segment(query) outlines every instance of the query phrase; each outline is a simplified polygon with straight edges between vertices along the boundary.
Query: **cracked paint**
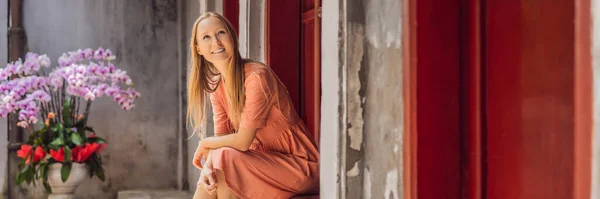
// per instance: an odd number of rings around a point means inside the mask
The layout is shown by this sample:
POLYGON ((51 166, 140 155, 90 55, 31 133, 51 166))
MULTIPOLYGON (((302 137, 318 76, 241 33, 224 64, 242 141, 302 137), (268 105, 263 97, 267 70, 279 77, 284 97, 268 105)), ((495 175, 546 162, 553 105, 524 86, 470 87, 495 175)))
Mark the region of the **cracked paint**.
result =
POLYGON ((364 178, 363 187, 364 193, 363 198, 367 199, 371 199, 372 198, 371 191, 372 182, 371 181, 371 174, 368 168, 365 168, 364 171, 364 178))
POLYGON ((386 199, 394 198, 395 199, 399 199, 398 188, 397 190, 398 184, 397 186, 398 176, 398 171, 397 169, 393 169, 393 170, 388 172, 386 176, 386 181, 384 195, 386 199))
POLYGON ((352 169, 348 170, 346 175, 349 177, 353 177, 358 176, 360 171, 359 170, 358 165, 358 161, 356 162, 355 163, 352 169))
POLYGON ((350 126, 348 130, 348 134, 350 138, 350 148, 360 151, 363 140, 363 128, 364 124, 362 102, 367 99, 360 94, 361 84, 360 76, 361 64, 364 52, 363 46, 364 36, 364 27, 362 24, 350 23, 349 28, 352 33, 349 42, 353 42, 352 47, 349 54, 351 54, 348 70, 348 114, 348 119, 350 126))
POLYGON ((402 29, 400 24, 402 20, 388 20, 391 19, 402 19, 401 12, 397 12, 397 8, 401 8, 401 1, 366 1, 366 10, 377 10, 379 11, 368 14, 366 18, 367 30, 370 30, 370 34, 367 38, 369 43, 373 45, 376 48, 384 47, 387 48, 401 48, 401 39, 402 29))

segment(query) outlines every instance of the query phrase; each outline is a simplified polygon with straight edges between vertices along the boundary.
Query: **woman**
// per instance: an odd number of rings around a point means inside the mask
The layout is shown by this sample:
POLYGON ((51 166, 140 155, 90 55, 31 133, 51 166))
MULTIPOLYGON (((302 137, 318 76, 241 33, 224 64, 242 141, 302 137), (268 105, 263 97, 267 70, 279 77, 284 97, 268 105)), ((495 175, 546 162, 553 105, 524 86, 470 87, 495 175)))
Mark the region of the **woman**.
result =
POLYGON ((304 124, 292 106, 289 95, 285 87, 269 67, 261 63, 241 58, 238 47, 238 40, 231 23, 217 13, 209 12, 200 16, 194 24, 190 41, 191 55, 190 59, 188 87, 188 105, 187 115, 192 127, 197 130, 205 114, 203 110, 205 99, 209 96, 213 111, 215 136, 201 140, 194 155, 193 164, 202 170, 194 198, 266 198, 288 198, 295 195, 310 193, 317 193, 319 188, 318 151, 304 124))

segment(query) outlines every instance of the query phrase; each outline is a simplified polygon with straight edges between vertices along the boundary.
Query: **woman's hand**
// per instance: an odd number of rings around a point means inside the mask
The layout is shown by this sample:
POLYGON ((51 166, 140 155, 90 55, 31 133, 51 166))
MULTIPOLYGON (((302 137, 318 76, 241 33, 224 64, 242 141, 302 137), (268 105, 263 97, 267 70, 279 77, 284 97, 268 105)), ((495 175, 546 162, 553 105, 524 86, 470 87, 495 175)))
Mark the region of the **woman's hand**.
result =
POLYGON ((197 184, 198 186, 202 186, 207 192, 208 194, 212 195, 217 190, 217 186, 216 177, 214 170, 208 166, 207 166, 202 169, 200 174, 200 178, 197 184))
POLYGON ((200 141, 196 150, 195 155, 194 153, 193 163, 197 168, 202 169, 202 160, 206 157, 208 157, 209 149, 204 146, 202 141, 200 141))

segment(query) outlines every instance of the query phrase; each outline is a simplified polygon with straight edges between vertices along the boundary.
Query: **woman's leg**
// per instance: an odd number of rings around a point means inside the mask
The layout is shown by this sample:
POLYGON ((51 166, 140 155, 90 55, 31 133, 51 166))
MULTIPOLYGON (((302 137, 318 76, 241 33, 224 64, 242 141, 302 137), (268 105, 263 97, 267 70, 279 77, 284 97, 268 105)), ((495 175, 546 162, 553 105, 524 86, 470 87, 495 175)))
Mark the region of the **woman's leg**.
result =
POLYGON ((219 170, 215 170, 217 178, 218 186, 217 191, 218 199, 238 199, 238 198, 230 189, 225 182, 225 179, 223 171, 219 170))
POLYGON ((200 185, 198 185, 196 189, 195 193, 193 197, 193 199, 217 199, 217 194, 216 192, 212 194, 212 195, 208 193, 205 189, 205 188, 200 185))

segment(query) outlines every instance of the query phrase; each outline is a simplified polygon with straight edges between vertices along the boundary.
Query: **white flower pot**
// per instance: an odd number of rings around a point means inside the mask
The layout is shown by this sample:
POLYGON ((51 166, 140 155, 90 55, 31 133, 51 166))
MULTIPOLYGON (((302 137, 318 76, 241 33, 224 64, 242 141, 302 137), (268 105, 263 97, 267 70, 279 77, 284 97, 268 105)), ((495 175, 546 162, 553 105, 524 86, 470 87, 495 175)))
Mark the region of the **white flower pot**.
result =
POLYGON ((48 197, 49 199, 62 198, 72 198, 74 192, 78 185, 82 183, 86 179, 89 177, 89 173, 88 168, 85 164, 79 163, 72 163, 72 167, 71 172, 66 182, 62 183, 61 174, 62 163, 56 163, 51 165, 48 171, 48 182, 52 190, 52 194, 48 197))

